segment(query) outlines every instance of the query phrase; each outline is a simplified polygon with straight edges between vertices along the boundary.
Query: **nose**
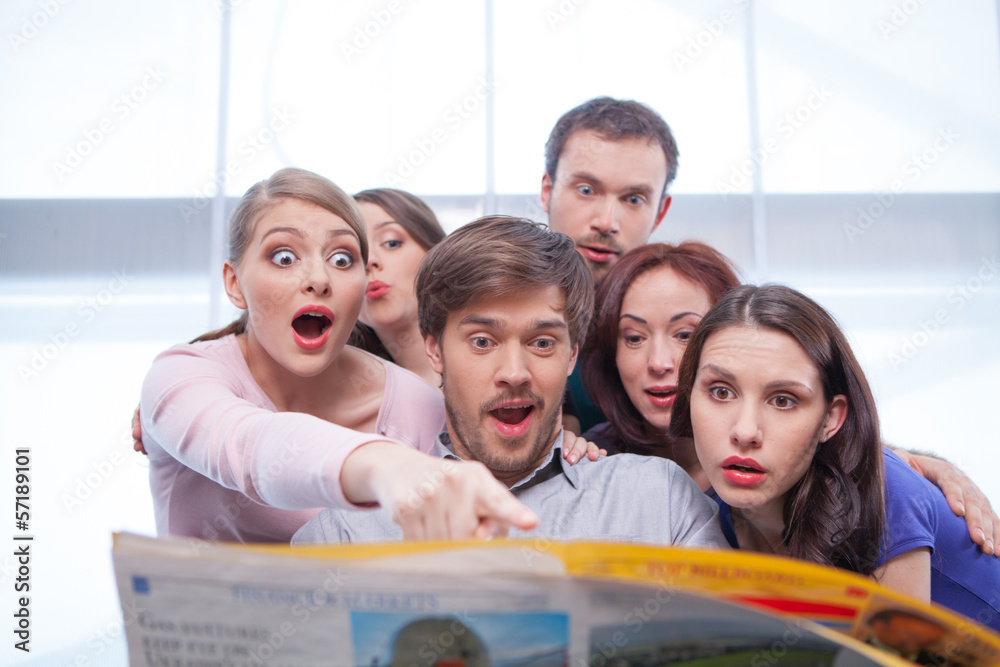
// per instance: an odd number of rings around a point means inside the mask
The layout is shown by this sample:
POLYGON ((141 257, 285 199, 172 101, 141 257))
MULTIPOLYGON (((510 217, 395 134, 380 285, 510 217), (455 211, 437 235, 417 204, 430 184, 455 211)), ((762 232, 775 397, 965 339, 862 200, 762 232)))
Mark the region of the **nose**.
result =
POLYGON ((759 447, 762 442, 762 436, 760 416, 756 405, 750 402, 742 401, 739 406, 735 421, 731 427, 730 439, 733 444, 739 447, 759 447))
POLYGON ((618 208, 617 203, 612 197, 608 197, 606 201, 601 205, 592 223, 592 227, 596 230, 606 235, 617 234, 620 230, 620 224, 618 218, 618 208))
POLYGON ((679 360, 679 354, 677 348, 668 341, 654 338, 649 348, 649 356, 647 362, 649 372, 655 376, 664 376, 668 375, 674 371, 679 360))
POLYGON ((328 296, 331 292, 331 285, 329 273, 327 269, 329 265, 325 262, 319 260, 311 259, 304 262, 305 268, 305 274, 303 286, 303 291, 309 294, 321 296, 328 296))
POLYGON ((382 266, 379 254, 375 250, 374 248, 369 248, 369 260, 366 268, 369 273, 374 269, 381 269, 382 266))
POLYGON ((497 383, 513 387, 519 387, 530 383, 531 375, 525 357, 525 353, 518 347, 512 345, 500 351, 500 364, 496 376, 497 383))

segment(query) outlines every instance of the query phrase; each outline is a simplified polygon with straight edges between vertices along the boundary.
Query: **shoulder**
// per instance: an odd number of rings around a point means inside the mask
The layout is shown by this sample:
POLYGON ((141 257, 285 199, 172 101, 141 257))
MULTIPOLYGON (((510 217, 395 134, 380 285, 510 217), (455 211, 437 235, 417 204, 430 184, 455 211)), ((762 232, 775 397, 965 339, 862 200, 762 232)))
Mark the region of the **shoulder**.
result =
POLYGON ((223 378, 240 382, 244 381, 246 364, 234 334, 219 339, 194 343, 185 343, 173 346, 155 357, 146 379, 146 383, 159 381, 204 380, 210 378, 223 378))
POLYGON ((675 489, 679 489, 686 494, 693 488, 699 496, 709 500, 697 487, 689 475, 672 460, 659 457, 623 453, 608 457, 602 457, 596 461, 591 461, 585 457, 574 466, 582 473, 592 477, 614 478, 617 488, 628 488, 630 493, 641 494, 658 494, 675 489), (627 484, 621 480, 628 480, 627 484))
POLYGON ((386 435, 415 445, 423 451, 428 451, 445 425, 444 401, 440 393, 419 376, 389 361, 376 357, 372 357, 385 366, 385 386, 379 420, 379 430, 386 435))
POLYGON ((939 503, 946 503, 942 494, 929 482, 914 471, 888 448, 882 448, 885 467, 885 536, 884 552, 880 562, 885 562, 906 551, 923 546, 934 548, 940 509, 939 503))
POLYGON ((418 375, 391 362, 377 357, 372 357, 384 365, 386 380, 385 392, 386 400, 392 401, 395 408, 408 408, 417 412, 421 412, 428 409, 439 413, 443 416, 443 398, 439 392, 418 375))
POLYGON ((909 505, 918 504, 932 509, 936 504, 935 499, 941 495, 938 489, 931 483, 915 471, 890 449, 883 447, 883 457, 885 468, 885 478, 887 505, 891 502, 901 502, 909 505))
POLYGON ((604 422, 593 427, 584 433, 582 437, 587 440, 606 450, 609 456, 618 454, 621 450, 618 434, 610 422, 604 422))

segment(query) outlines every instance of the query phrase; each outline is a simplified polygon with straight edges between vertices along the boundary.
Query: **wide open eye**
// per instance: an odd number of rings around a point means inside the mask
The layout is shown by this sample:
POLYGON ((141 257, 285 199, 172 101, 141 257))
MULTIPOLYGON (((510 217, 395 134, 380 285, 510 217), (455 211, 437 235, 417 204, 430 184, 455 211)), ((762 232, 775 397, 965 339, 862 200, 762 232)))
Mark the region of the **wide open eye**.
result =
POLYGON ((270 258, 273 263, 279 266, 285 267, 293 265, 297 259, 296 255, 292 251, 285 249, 281 249, 272 253, 270 258))
POLYGON ((337 251, 331 255, 328 261, 334 267, 342 269, 346 269, 353 265, 354 261, 354 257, 351 253, 344 251, 337 251))
POLYGON ((714 386, 708 389, 708 393, 718 400, 723 401, 729 400, 733 398, 733 392, 725 386, 714 386))

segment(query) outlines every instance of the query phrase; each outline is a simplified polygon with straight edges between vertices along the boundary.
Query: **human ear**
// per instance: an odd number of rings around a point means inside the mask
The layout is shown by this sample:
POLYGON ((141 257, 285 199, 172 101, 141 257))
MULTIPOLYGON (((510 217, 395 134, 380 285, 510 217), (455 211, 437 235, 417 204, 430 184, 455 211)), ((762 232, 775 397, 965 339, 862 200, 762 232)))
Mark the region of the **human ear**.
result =
POLYGON ((668 195, 664 195, 660 203, 653 228, 654 231, 660 225, 666 214, 672 202, 672 197, 668 195))
POLYGON ((835 395, 828 408, 821 431, 819 442, 825 443, 838 432, 845 422, 848 410, 847 398, 843 395, 835 395))
POLYGON ((443 374, 443 357, 439 339, 429 334, 424 336, 425 351, 430 361, 433 370, 440 375, 443 374))
POLYGON ((237 308, 245 310, 248 308, 246 300, 243 296, 234 265, 230 260, 226 260, 223 267, 224 281, 225 289, 229 299, 237 308))
POLYGON ((567 378, 573 373, 578 357, 579 347, 579 342, 573 346, 567 370, 567 378))
POLYGON ((547 172, 543 175, 540 197, 542 206, 542 210, 546 213, 549 213, 549 202, 553 186, 553 182, 551 177, 547 172))

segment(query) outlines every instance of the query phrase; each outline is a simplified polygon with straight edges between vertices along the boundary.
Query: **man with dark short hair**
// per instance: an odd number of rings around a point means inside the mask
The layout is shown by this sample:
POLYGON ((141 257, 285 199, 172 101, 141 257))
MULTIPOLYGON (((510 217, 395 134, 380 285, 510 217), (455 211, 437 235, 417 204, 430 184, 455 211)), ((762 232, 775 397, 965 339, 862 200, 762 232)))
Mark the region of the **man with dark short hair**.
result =
MULTIPOLYGON (((716 506, 676 464, 665 459, 622 454, 593 461, 585 458, 570 468, 560 456, 564 435, 560 421, 563 390, 589 323, 593 305, 592 277, 570 238, 524 219, 493 215, 461 228, 430 250, 417 275, 420 327, 433 368, 441 374, 448 430, 438 437, 436 453, 446 459, 481 462, 540 518, 537 529, 529 534, 558 539, 594 539, 726 547, 718 522, 716 506)), ((385 511, 355 512, 327 509, 298 531, 293 542, 356 542, 398 540, 403 535, 385 511)))
POLYGON ((542 179, 541 198, 543 208, 548 214, 550 228, 572 237, 579 253, 584 257, 596 283, 600 282, 623 253, 645 244, 662 221, 672 200, 666 191, 676 175, 678 156, 676 142, 666 122, 652 109, 636 101, 599 97, 579 105, 562 116, 553 128, 545 147, 545 172, 542 179))

